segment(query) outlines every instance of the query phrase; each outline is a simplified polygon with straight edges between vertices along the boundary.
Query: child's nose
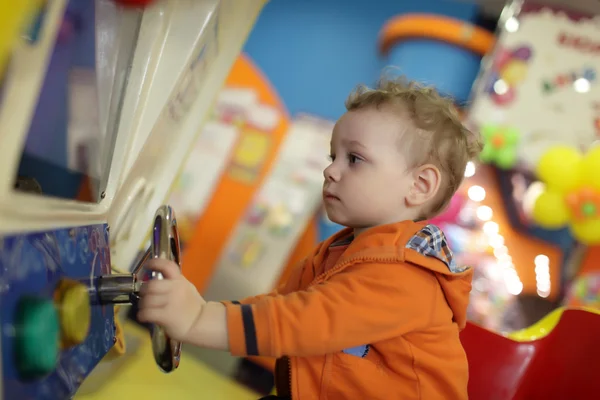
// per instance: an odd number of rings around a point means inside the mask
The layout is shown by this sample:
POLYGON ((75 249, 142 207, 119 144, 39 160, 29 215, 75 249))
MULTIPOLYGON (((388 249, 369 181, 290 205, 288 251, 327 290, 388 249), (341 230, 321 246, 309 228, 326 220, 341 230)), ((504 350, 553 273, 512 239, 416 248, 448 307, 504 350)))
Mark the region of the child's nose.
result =
POLYGON ((324 169, 324 177, 326 181, 338 181, 339 179, 339 172, 337 168, 335 168, 334 163, 333 163, 328 166, 328 167, 324 169))

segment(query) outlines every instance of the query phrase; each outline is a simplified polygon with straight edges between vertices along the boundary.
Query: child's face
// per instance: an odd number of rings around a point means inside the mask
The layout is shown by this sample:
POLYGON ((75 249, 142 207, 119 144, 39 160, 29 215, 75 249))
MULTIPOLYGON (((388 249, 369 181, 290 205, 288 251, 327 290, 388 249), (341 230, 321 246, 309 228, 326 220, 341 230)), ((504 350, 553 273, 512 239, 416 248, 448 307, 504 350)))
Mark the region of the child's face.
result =
POLYGON ((407 122, 397 114, 373 108, 367 108, 348 112, 339 119, 334 129, 331 142, 332 163, 324 170, 324 180, 323 198, 328 217, 334 222, 357 229, 362 229, 403 220, 416 218, 406 206, 406 198, 414 182, 413 174, 410 173, 407 161, 401 150, 402 133, 407 122))

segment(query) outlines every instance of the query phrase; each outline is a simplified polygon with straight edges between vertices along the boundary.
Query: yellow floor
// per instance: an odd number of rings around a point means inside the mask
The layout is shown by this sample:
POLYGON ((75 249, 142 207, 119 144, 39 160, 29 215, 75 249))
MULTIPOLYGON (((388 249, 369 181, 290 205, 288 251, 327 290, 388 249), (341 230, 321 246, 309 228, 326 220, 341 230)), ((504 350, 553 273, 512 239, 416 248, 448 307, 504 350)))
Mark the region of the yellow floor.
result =
POLYGON ((161 373, 156 365, 152 354, 150 338, 148 332, 131 323, 126 323, 125 330, 127 342, 127 354, 111 361, 101 363, 85 382, 79 392, 75 397, 76 400, 121 400, 141 399, 148 400, 173 398, 180 400, 196 400, 200 399, 221 400, 257 400, 260 396, 217 373, 201 362, 184 353, 178 370, 170 374, 161 373))

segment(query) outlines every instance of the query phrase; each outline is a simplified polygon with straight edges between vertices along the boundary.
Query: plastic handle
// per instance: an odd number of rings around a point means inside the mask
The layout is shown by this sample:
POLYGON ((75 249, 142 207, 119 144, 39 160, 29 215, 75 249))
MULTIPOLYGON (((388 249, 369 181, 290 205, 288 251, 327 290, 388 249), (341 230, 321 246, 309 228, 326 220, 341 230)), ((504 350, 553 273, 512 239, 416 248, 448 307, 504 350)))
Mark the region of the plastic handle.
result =
MULTIPOLYGON (((173 261, 181 268, 180 259, 180 246, 176 218, 173 210, 169 205, 164 205, 157 209, 155 216, 150 251, 151 258, 163 258, 173 261)), ((168 373, 173 371, 178 368, 180 362, 181 352, 181 343, 170 338, 162 327, 153 324, 152 329, 152 345, 154 357, 157 364, 163 372, 168 373)), ((156 272, 152 272, 151 279, 164 279, 163 274, 156 272)))

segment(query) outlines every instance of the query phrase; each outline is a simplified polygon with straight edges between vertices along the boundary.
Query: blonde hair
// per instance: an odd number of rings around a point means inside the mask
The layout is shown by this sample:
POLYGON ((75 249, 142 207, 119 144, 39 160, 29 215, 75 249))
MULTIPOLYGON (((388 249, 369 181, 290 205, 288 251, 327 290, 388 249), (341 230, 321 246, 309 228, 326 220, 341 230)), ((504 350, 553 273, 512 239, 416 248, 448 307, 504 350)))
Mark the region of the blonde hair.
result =
POLYGON ((425 86, 406 80, 403 76, 394 78, 381 78, 374 90, 362 85, 357 87, 347 99, 345 104, 348 111, 374 107, 378 109, 382 107, 393 107, 401 113, 406 113, 413 125, 414 136, 409 140, 403 135, 402 144, 408 146, 407 152, 410 156, 409 167, 414 168, 427 164, 434 164, 441 172, 441 184, 433 202, 421 218, 429 218, 443 211, 447 206, 463 180, 467 162, 478 156, 482 149, 480 135, 472 132, 463 124, 452 99, 442 96, 432 87, 425 86))

